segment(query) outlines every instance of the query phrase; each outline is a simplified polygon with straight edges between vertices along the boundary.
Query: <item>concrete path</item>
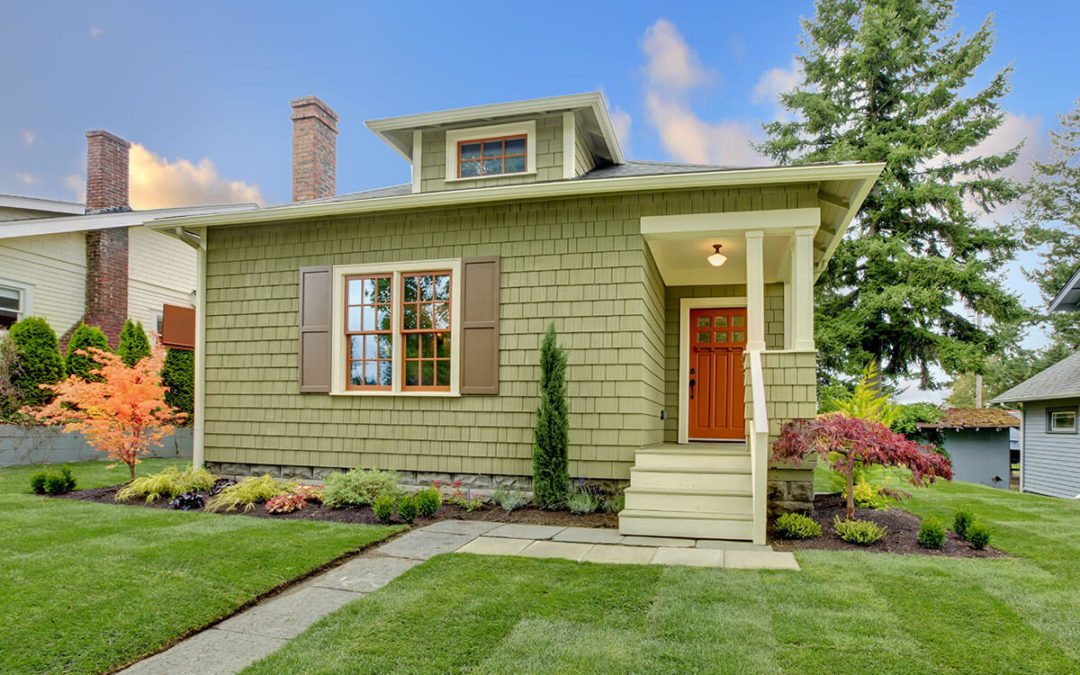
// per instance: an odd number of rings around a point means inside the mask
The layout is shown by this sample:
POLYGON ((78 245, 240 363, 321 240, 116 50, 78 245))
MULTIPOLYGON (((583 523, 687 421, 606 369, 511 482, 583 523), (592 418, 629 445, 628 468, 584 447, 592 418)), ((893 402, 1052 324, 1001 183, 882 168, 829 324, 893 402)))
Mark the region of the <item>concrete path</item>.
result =
POLYGON ((197 672, 203 675, 232 675, 275 651, 329 613, 385 585, 410 568, 436 555, 452 552, 566 559, 582 562, 702 566, 735 569, 800 569, 792 553, 776 553, 769 547, 737 542, 622 536, 615 530, 497 523, 478 521, 443 521, 413 531, 289 589, 120 672, 135 675, 168 675, 197 672))

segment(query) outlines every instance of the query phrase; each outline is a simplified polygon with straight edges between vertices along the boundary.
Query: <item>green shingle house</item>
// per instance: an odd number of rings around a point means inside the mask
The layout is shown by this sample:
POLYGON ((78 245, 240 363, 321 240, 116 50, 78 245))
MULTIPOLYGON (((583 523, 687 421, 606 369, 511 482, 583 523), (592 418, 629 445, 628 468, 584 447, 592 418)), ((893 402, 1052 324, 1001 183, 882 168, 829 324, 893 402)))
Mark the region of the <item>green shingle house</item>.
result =
POLYGON ((199 249, 195 460, 228 474, 271 472, 316 479, 332 470, 359 466, 398 470, 409 483, 459 479, 476 486, 529 485, 540 340, 552 322, 569 354, 571 476, 614 487, 628 486, 619 528, 625 533, 764 541, 767 510, 812 507, 811 468, 769 467, 769 443, 786 420, 815 414, 813 286, 883 166, 853 163, 751 168, 629 161, 623 157, 601 94, 590 93, 374 120, 366 125, 412 165, 411 183, 344 195, 334 194, 336 114, 315 97, 294 100, 294 203, 259 210, 157 221, 151 227, 171 233, 199 249))

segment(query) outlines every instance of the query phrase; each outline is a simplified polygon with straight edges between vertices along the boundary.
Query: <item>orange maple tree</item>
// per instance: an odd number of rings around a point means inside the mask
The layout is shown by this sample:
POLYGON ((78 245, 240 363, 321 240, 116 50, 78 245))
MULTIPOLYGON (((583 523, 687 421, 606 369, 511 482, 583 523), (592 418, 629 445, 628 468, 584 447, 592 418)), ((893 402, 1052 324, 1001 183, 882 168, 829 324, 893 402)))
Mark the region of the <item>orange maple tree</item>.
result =
POLYGON ((93 347, 75 352, 89 355, 98 365, 91 373, 100 376, 94 381, 88 381, 74 375, 56 384, 40 386, 53 392, 56 398, 44 407, 23 409, 45 424, 64 425, 64 431, 81 431, 90 444, 110 458, 127 463, 132 480, 140 456, 148 453, 152 447, 160 445, 162 438, 173 433, 175 423, 183 421, 185 414, 164 402, 164 395, 168 388, 162 385, 161 370, 165 355, 165 349, 159 344, 153 348, 151 355, 142 359, 132 366, 125 365, 120 356, 93 347))

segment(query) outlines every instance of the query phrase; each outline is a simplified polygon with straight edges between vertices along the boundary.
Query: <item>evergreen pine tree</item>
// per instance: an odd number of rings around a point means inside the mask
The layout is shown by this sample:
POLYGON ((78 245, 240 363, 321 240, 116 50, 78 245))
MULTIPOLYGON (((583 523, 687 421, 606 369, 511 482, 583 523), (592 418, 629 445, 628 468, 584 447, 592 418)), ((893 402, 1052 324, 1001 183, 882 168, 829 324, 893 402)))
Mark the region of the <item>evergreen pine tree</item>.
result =
POLYGON ((125 323, 120 335, 118 347, 116 351, 126 366, 132 367, 140 360, 151 355, 151 345, 141 323, 128 319, 125 323))
POLYGON ((765 125, 768 140, 758 149, 784 164, 854 160, 885 163, 884 171, 830 262, 817 287, 817 341, 826 381, 837 374, 854 374, 873 361, 889 379, 918 372, 922 387, 936 387, 930 368, 937 363, 950 373, 982 370, 985 359, 1003 351, 1002 335, 991 326, 1018 322, 1027 317, 1016 296, 1004 289, 1000 271, 1022 242, 1010 227, 978 223, 976 217, 1016 198, 1019 188, 999 173, 1017 160, 1019 147, 997 155, 979 155, 972 149, 1002 124, 1001 98, 1007 93, 1010 68, 999 70, 981 90, 972 87, 972 77, 991 51, 994 33, 989 17, 970 38, 952 30, 952 0, 818 0, 815 17, 803 21, 803 82, 780 99, 795 119, 765 125), (990 319, 982 330, 960 307, 990 319))
POLYGON ((566 386, 567 353, 558 346, 554 324, 550 324, 541 346, 540 373, 540 391, 541 397, 534 434, 533 459, 534 482, 533 486, 535 503, 544 508, 557 508, 564 505, 570 486, 568 463, 568 408, 566 386))
POLYGON ((84 323, 80 324, 72 334, 68 344, 65 360, 66 371, 67 375, 75 375, 85 380, 95 377, 90 375, 91 370, 98 368, 97 364, 90 353, 82 354, 75 353, 79 350, 87 350, 90 346, 105 351, 110 351, 107 336, 97 327, 89 326, 84 323))
POLYGON ((167 351, 162 370, 162 384, 169 388, 164 397, 165 402, 187 414, 186 422, 191 423, 194 406, 194 352, 189 350, 182 350, 170 348, 167 351))
POLYGON ((18 322, 10 328, 9 334, 16 347, 17 353, 17 367, 11 375, 12 384, 17 390, 24 405, 38 406, 52 401, 53 393, 39 388, 39 384, 54 384, 64 377, 64 363, 60 353, 56 334, 43 318, 29 317, 18 322))

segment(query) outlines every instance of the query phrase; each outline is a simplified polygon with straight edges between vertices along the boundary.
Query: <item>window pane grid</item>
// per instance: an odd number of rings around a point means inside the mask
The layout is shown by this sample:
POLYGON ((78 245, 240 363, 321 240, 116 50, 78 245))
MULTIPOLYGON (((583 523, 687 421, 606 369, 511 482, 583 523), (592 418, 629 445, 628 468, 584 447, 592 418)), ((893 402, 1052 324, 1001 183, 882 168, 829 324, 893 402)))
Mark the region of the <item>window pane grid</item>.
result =
POLYGON ((392 276, 387 274, 346 277, 346 346, 348 389, 374 389, 387 390, 391 388, 393 375, 392 360, 393 353, 392 318, 392 276))
POLYGON ((448 271, 403 274, 402 278, 402 289, 401 314, 403 341, 403 390, 450 390, 451 337, 450 332, 451 310, 451 277, 448 271))
POLYGON ((458 178, 466 178, 526 172, 526 135, 458 142, 458 178))
POLYGON ((0 287, 0 330, 6 330, 19 320, 19 316, 21 309, 21 299, 22 293, 18 290, 5 287, 0 287))

